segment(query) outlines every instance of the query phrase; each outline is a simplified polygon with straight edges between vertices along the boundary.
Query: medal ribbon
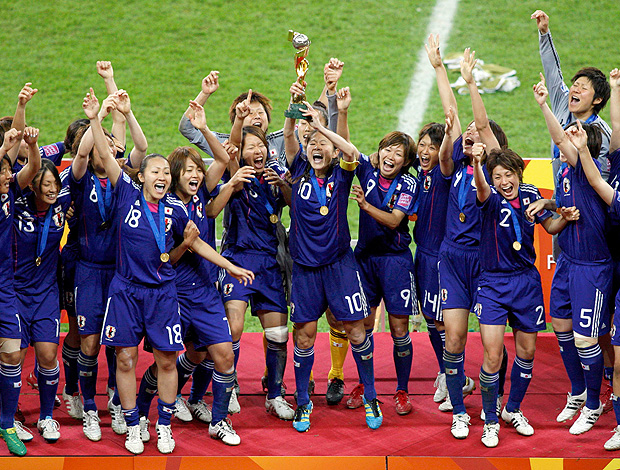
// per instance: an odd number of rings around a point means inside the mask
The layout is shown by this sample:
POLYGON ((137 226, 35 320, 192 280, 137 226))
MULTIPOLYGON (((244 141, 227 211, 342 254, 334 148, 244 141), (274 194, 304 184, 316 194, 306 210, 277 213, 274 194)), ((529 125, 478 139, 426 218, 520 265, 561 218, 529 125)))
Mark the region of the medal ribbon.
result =
POLYGON ((459 210, 462 214, 464 208, 467 196, 468 186, 469 186, 474 175, 467 175, 467 167, 464 167, 462 171, 463 172, 463 176, 460 183, 459 188, 458 200, 459 210))
POLYGON ((165 245, 165 209, 164 205, 161 200, 158 203, 159 225, 159 229, 156 225, 154 219, 146 201, 143 194, 141 192, 141 202, 142 210, 149 223, 156 240, 159 249, 162 254, 166 252, 165 245))
POLYGON ((251 181, 251 186, 256 186, 257 192, 262 200, 265 207, 270 215, 273 215, 275 211, 274 212, 273 206, 269 203, 267 192, 262 183, 254 176, 251 181))
POLYGON ((111 185, 108 179, 105 191, 105 196, 102 196, 102 188, 99 179, 96 175, 93 175, 94 183, 96 191, 97 197, 97 203, 99 212, 104 223, 107 222, 109 209, 111 205, 111 199, 112 195, 111 190, 111 185))
POLYGON ((522 234, 520 225, 517 214, 515 209, 509 201, 508 202, 508 206, 511 212, 511 215, 517 242, 521 245, 522 243, 522 234))
POLYGON ((52 210, 53 206, 50 206, 45 217, 44 225, 43 225, 42 232, 39 224, 39 228, 38 233, 37 254, 37 258, 41 258, 46 246, 49 232, 50 228, 50 224, 52 216, 52 210))
POLYGON ((321 206, 327 206, 326 186, 327 180, 322 187, 319 185, 313 169, 310 170, 311 181, 315 191, 317 194, 318 201, 321 206))
MULTIPOLYGON (((395 191, 397 186, 400 179, 401 178, 397 177, 392 182, 383 200, 381 208, 386 208, 389 202, 395 191)), ((377 174, 376 180, 376 184, 378 188, 380 187, 379 182, 379 175, 377 174)))

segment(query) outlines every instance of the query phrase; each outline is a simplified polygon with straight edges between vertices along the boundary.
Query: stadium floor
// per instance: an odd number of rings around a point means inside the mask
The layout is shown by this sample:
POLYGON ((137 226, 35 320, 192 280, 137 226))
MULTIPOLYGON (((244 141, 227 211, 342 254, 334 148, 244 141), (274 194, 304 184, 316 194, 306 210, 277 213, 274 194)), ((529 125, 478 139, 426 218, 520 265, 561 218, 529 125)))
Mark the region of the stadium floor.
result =
MULTIPOLYGON (((492 458, 496 457, 557 458, 616 458, 602 448, 615 424, 613 413, 603 415, 592 431, 580 436, 571 436, 568 431, 570 423, 557 423, 554 418, 565 403, 568 383, 553 334, 542 334, 539 338, 533 379, 522 409, 535 429, 534 437, 521 437, 512 427, 502 423, 499 447, 487 450, 481 443, 482 423, 479 417, 481 406, 479 390, 465 400, 472 423, 468 440, 457 441, 450 434, 451 413, 440 413, 432 399, 437 366, 426 334, 413 334, 414 360, 410 389, 414 410, 409 416, 397 416, 393 406, 392 397, 395 387, 390 333, 378 333, 375 338, 375 368, 378 392, 383 403, 384 424, 378 431, 371 431, 365 426, 363 409, 349 410, 342 404, 331 408, 325 403, 326 377, 329 367, 328 333, 318 333, 315 364, 316 391, 310 431, 304 434, 296 433, 290 424, 265 413, 260 381, 263 370, 263 349, 261 333, 248 333, 243 336, 239 369, 241 413, 232 417, 233 425, 243 441, 239 447, 229 447, 208 437, 206 425, 196 423, 181 423, 173 418, 173 431, 177 446, 171 457, 196 456, 431 456, 492 458)), ((61 426, 61 439, 55 444, 48 444, 36 433, 34 440, 28 444, 28 456, 129 456, 124 447, 124 436, 115 436, 110 427, 110 418, 106 409, 105 384, 105 357, 101 352, 97 404, 101 410, 103 440, 94 444, 82 435, 81 423, 69 417, 63 407, 54 412, 61 426)), ((483 356, 479 333, 470 333, 466 359, 466 373, 478 382, 478 370, 483 356)), ((25 384, 20 402, 28 426, 35 431, 38 414, 38 396, 25 384)), ((357 376, 353 359, 349 354, 345 368, 345 381, 349 392, 355 384, 357 376)), ((289 360, 285 378, 290 394, 294 389, 291 341, 289 343, 289 360)), ((145 449, 144 456, 161 456, 156 448, 156 434, 151 424, 152 439, 145 449)), ((150 357, 141 351, 138 369, 141 373, 149 365, 150 357)), ((33 354, 29 353, 24 370, 24 379, 33 367, 33 354)), ((506 339, 511 361, 514 357, 514 344, 510 335, 506 339)), ((156 422, 156 409, 153 405, 150 418, 156 422)), ((65 379, 61 376, 60 392, 65 379)), ((2 445, 2 455, 8 454, 2 445)))

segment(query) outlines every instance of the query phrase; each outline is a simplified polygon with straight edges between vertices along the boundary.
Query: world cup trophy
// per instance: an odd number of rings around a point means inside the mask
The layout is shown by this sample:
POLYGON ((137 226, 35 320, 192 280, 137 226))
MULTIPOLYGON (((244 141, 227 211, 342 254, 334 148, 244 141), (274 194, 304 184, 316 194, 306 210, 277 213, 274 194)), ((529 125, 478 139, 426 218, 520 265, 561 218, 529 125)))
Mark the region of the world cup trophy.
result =
MULTIPOLYGON (((309 64, 306 58, 308 54, 308 50, 311 43, 308 37, 304 34, 289 30, 288 39, 297 51, 295 55, 295 67, 297 75, 297 82, 305 91, 305 78, 309 64)), ((305 93, 300 95, 294 95, 288 109, 284 112, 286 118, 301 119, 306 119, 300 111, 300 108, 306 108, 303 103, 306 99, 305 93)))

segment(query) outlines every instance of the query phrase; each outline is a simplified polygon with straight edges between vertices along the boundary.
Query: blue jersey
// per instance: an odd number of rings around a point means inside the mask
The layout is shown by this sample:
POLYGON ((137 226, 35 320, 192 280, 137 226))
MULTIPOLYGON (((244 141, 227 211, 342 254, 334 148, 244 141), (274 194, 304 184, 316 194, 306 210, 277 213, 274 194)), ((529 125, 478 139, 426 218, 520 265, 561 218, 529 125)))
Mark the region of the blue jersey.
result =
MULTIPOLYGON (((610 224, 607 236, 608 244, 612 258, 615 260, 620 260, 620 214, 616 214, 612 211, 610 211, 610 224)), ((620 149, 618 149, 608 155, 608 159, 610 167, 609 174, 609 183, 616 192, 620 186, 620 149)))
POLYGON ((330 169, 328 174, 321 184, 317 183, 321 195, 317 194, 310 173, 310 164, 305 160, 301 151, 296 155, 290 170, 294 183, 292 189, 291 222, 290 231, 290 248, 292 259, 301 265, 309 267, 317 267, 331 264, 338 260, 350 250, 350 234, 347 216, 347 210, 350 191, 354 175, 353 171, 344 170, 337 164, 330 169), (323 204, 318 200, 325 194, 325 205, 329 211, 323 216, 320 211, 323 204))
MULTIPOLYGON (((467 246, 478 246, 480 238, 480 212, 477 206, 477 196, 473 172, 473 167, 469 165, 468 157, 464 156, 462 143, 463 139, 461 135, 454 143, 453 157, 455 168, 450 188, 446 220, 446 239, 467 246)), ((485 166, 484 168, 485 176, 488 180, 485 166)))
MULTIPOLYGON (((114 224, 118 238, 116 272, 123 278, 132 282, 148 286, 158 286, 175 278, 175 271, 170 262, 163 262, 160 258, 161 252, 145 211, 151 209, 142 206, 142 188, 133 182, 127 174, 122 172, 114 189, 115 203, 115 211, 114 224)), ((161 199, 159 207, 164 209, 165 219, 165 252, 169 253, 174 246, 180 244, 183 238, 183 232, 189 219, 184 204, 168 193, 161 199)), ((151 214, 155 224, 159 229, 159 210, 151 214)))
POLYGON ((39 150, 41 158, 46 158, 51 160, 56 166, 60 166, 62 162, 63 155, 65 154, 65 147, 64 142, 59 142, 47 145, 39 147, 39 150))
POLYGON ((246 250, 258 251, 275 256, 277 252, 278 243, 276 229, 276 224, 271 222, 270 218, 272 214, 278 214, 280 207, 283 203, 283 197, 281 191, 276 186, 270 185, 261 175, 261 179, 253 178, 251 183, 244 183, 243 188, 232 196, 228 204, 228 229, 226 237, 227 248, 223 255, 228 256, 235 252, 246 250))
MULTIPOLYGON (((191 286, 193 283, 200 282, 205 285, 213 283, 216 279, 213 275, 213 264, 196 254, 188 250, 184 254, 175 266, 176 272, 176 282, 177 286, 191 286)), ((210 219, 205 215, 206 207, 212 197, 203 181, 199 188, 197 194, 193 196, 187 204, 184 204, 188 214, 189 219, 195 223, 200 232, 200 238, 214 248, 214 235, 211 230, 214 229, 214 219, 210 219)), ((171 196, 175 198, 182 204, 184 203, 175 195, 171 196)))
POLYGON ((2 210, 0 213, 0 287, 13 286, 14 279, 13 252, 13 231, 14 209, 14 199, 16 187, 16 182, 12 181, 9 186, 9 190, 7 194, 0 195, 0 206, 2 210))
POLYGON ((385 188, 380 184, 380 171, 372 166, 369 159, 366 155, 360 154, 360 163, 357 168, 356 172, 367 202, 379 209, 390 213, 396 209, 406 214, 396 229, 391 229, 381 224, 364 211, 360 210, 359 225, 359 239, 355 251, 366 254, 389 254, 402 253, 409 250, 411 239, 408 226, 408 216, 413 214, 413 209, 418 196, 418 186, 414 177, 407 173, 401 173, 393 180, 385 180, 390 185, 385 188))
POLYGON ((38 212, 35 205, 35 195, 29 188, 21 191, 17 188, 15 203, 15 214, 13 226, 14 232, 13 246, 15 259, 15 290, 21 294, 36 295, 45 292, 57 283, 57 268, 60 242, 64 233, 65 223, 65 213, 71 203, 71 194, 69 184, 69 167, 60 174, 62 185, 55 203, 42 213, 38 212))
MULTIPOLYGON (((558 174, 558 181, 556 189, 556 203, 558 207, 567 207, 576 206, 580 212, 580 218, 574 222, 569 222, 565 228, 558 235, 559 246, 569 257, 583 261, 598 261, 610 259, 610 252, 607 245, 606 236, 608 225, 608 207, 591 186, 588 181, 579 159, 575 167, 563 164, 558 174)), ((599 163, 595 159, 595 164, 600 168, 599 163)))
POLYGON ((85 174, 80 180, 76 182, 72 170, 70 175, 71 192, 74 200, 75 214, 73 218, 75 222, 73 227, 70 220, 70 237, 77 233, 78 247, 80 259, 92 263, 104 265, 111 265, 115 264, 116 244, 116 239, 112 225, 112 195, 113 189, 108 180, 99 178, 88 169, 85 174))
POLYGON ((451 183, 451 177, 444 176, 441 172, 440 165, 437 165, 430 170, 426 171, 418 170, 418 176, 419 192, 416 207, 417 217, 413 232, 416 245, 434 253, 438 253, 446 232, 446 216, 448 203, 448 199, 451 183))
POLYGON ((530 222, 524 215, 524 211, 530 203, 542 198, 538 190, 535 186, 527 184, 520 184, 518 192, 518 208, 514 206, 497 192, 495 188, 491 186, 491 193, 484 203, 479 203, 482 215, 480 249, 479 253, 481 270, 487 272, 513 273, 520 270, 533 267, 536 259, 536 253, 534 249, 534 233, 535 225, 552 216, 548 210, 543 210, 536 214, 534 222, 530 222), (514 243, 519 241, 519 250, 515 249, 514 243), (520 242, 517 236, 520 231, 520 242))

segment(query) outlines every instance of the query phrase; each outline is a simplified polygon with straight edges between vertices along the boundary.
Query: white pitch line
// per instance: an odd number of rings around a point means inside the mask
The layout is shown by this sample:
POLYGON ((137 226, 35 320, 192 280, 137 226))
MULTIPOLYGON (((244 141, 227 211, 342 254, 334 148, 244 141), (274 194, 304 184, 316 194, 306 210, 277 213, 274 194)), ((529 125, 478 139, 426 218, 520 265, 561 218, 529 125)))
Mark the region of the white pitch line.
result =
MULTIPOLYGON (((418 54, 417 63, 410 85, 410 89, 403 108, 399 114, 399 120, 398 129, 412 136, 416 136, 421 126, 428 103, 432 88, 435 84, 435 72, 429 61, 423 44, 418 54)), ((441 48, 444 52, 448 42, 459 0, 438 0, 432 12, 424 41, 431 34, 439 34, 441 48)))

